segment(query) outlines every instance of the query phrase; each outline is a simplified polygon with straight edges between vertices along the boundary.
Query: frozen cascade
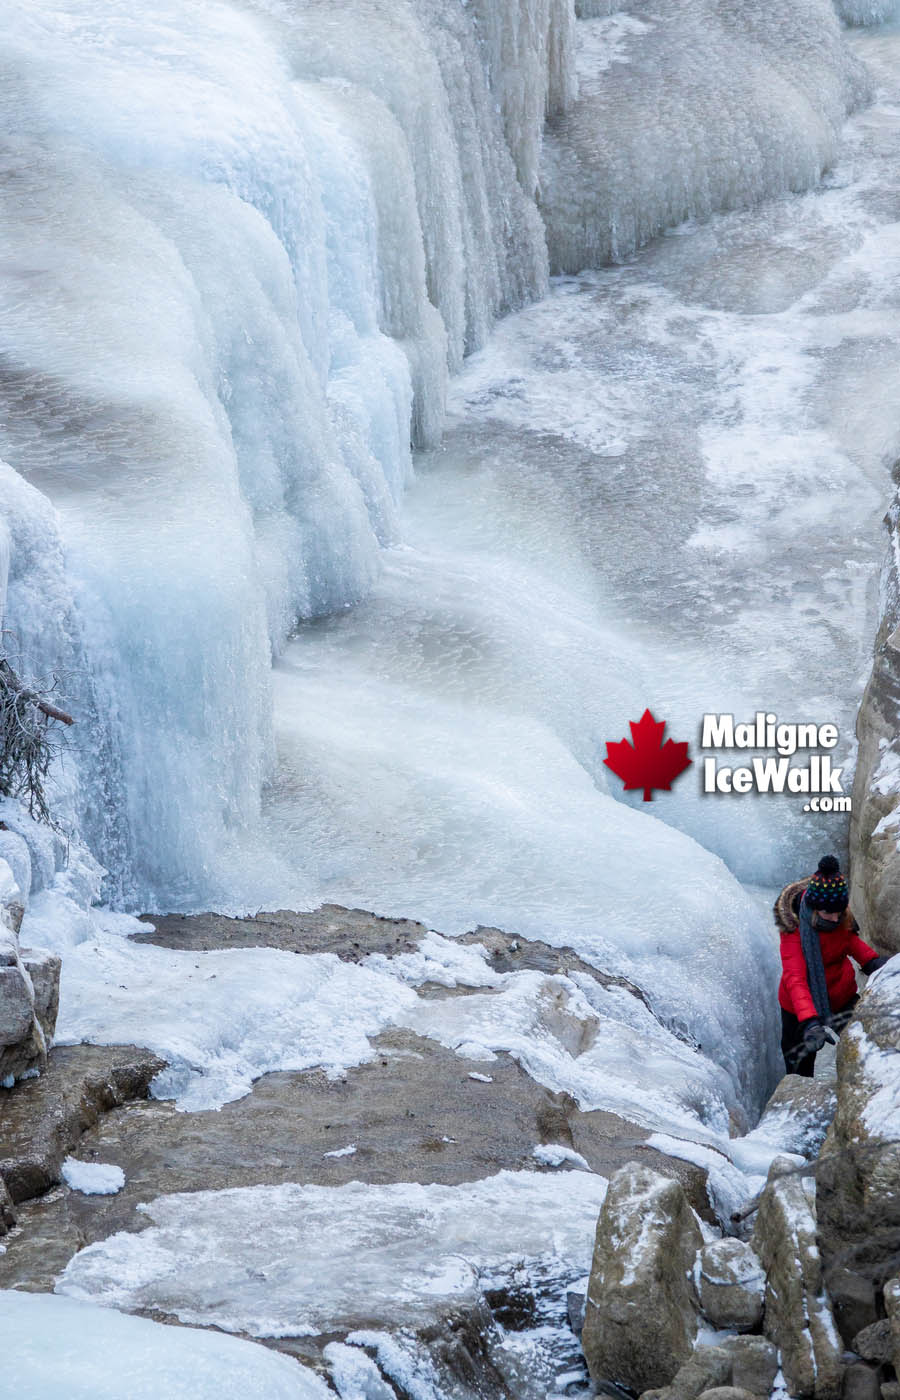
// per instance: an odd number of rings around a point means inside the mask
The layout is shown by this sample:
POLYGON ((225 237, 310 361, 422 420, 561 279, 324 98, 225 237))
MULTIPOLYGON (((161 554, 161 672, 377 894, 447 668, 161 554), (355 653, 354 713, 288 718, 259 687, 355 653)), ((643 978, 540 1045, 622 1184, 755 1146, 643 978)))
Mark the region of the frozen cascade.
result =
POLYGON ((541 198, 553 270, 573 273, 631 253, 664 228, 723 209, 749 206, 788 190, 807 189, 834 160, 840 129, 847 113, 870 94, 866 72, 849 58, 833 8, 821 0, 783 5, 724 6, 711 0, 685 6, 681 0, 653 0, 607 16, 607 6, 590 6, 595 15, 580 25, 578 102, 550 123, 542 161, 541 198))
POLYGON ((897 0, 834 0, 838 13, 845 22, 855 25, 872 25, 879 24, 896 16, 900 7, 897 0))
MULTIPOLYGON (((18 579, 33 571, 34 590, 5 619, 27 672, 66 674, 85 740, 78 757, 77 807, 85 834, 134 906, 234 903, 229 871, 267 864, 254 834, 261 785, 271 770, 269 661, 296 620, 356 601, 374 582, 380 547, 396 534, 396 500, 410 474, 410 418, 419 444, 436 441, 447 371, 482 340, 494 316, 546 288, 546 256, 539 216, 515 176, 534 170, 542 116, 512 88, 497 111, 470 19, 435 5, 348 5, 163 5, 140 17, 116 4, 74 2, 61 8, 4 5, 7 127, 14 135, 4 180, 4 453, 11 467, 52 499, 58 513, 68 576, 54 585, 74 601, 65 626, 40 580, 49 563, 26 552, 12 563, 18 579)), ((533 5, 497 5, 491 44, 551 106, 564 102, 569 7, 538 0, 533 5)))
MULTIPOLYGON (((633 182, 649 199, 629 238, 732 197, 714 173, 748 160, 741 105, 776 78, 781 107, 752 107, 767 132, 742 201, 815 180, 834 153, 838 123, 866 86, 826 0, 764 1, 745 22, 706 32, 706 0, 680 5, 666 26, 674 51, 639 12, 576 21, 568 0, 473 0, 460 7, 422 0, 385 7, 372 0, 258 0, 243 6, 170 0, 139 16, 114 0, 68 0, 55 7, 4 4, 9 131, 4 224, 3 498, 11 521, 9 627, 22 670, 66 674, 81 736, 65 767, 62 800, 129 907, 240 909, 311 904, 342 892, 383 909, 415 913, 450 932, 482 918, 568 942, 658 988, 659 1009, 718 1055, 758 1103, 771 1067, 748 1053, 765 1035, 752 978, 774 960, 758 910, 714 854, 674 828, 614 800, 598 779, 596 753, 612 719, 642 710, 660 661, 639 633, 624 634, 600 577, 575 551, 508 568, 517 530, 537 538, 547 522, 513 501, 479 522, 506 531, 509 547, 493 563, 470 537, 477 496, 425 521, 400 541, 399 499, 412 474, 409 441, 435 449, 448 374, 482 343, 494 318, 547 291, 547 250, 534 196, 554 202, 539 160, 544 115, 563 123, 629 63, 654 92, 696 43, 703 56, 668 93, 668 130, 693 130, 691 160, 678 167, 686 204, 622 140, 617 226, 631 219, 633 182), (585 708, 585 675, 581 657, 599 659, 604 706, 585 708), (660 878, 638 893, 632 867, 637 848, 660 878), (284 651, 297 620, 346 617, 347 628, 314 622, 284 651), (751 88, 741 87, 749 47, 758 55, 751 88), (425 676, 426 707, 410 682, 410 669, 425 676), (726 88, 704 99, 712 69, 726 88), (484 670, 470 695, 471 661, 484 670), (698 976, 711 994, 697 1006, 698 976)), ((621 434, 614 395, 595 444, 604 463, 617 458, 621 434)))

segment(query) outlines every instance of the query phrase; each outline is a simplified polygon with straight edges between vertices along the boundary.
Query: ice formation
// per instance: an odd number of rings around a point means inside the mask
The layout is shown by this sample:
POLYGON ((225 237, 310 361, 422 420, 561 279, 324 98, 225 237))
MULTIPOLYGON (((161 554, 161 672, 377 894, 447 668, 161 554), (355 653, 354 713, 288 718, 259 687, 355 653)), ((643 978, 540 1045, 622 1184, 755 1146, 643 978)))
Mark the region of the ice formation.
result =
POLYGON ((549 128, 542 165, 541 206, 547 225, 552 269, 573 272, 628 255, 662 229, 724 209, 745 207, 786 191, 809 188, 835 159, 840 129, 847 114, 870 94, 868 77, 844 46, 831 0, 803 0, 786 7, 777 0, 762 0, 750 7, 725 7, 711 0, 654 0, 653 4, 629 5, 629 13, 586 19, 580 27, 579 101, 549 128))
POLYGON ((840 17, 846 22, 853 25, 875 25, 894 18, 898 12, 898 0, 835 0, 836 9, 840 17))
MULTIPOLYGON (((240 1093, 299 1036, 294 1064, 357 1062, 386 1015, 420 1015, 412 985, 436 963, 449 981, 464 970, 434 942, 395 973, 374 966, 333 975, 365 1012, 340 1045, 298 1033, 326 970, 285 972, 277 955, 198 964, 117 942, 116 926, 72 911, 98 894, 98 858, 111 873, 105 891, 120 907, 242 910, 339 900, 418 917, 451 935, 480 922, 564 945, 644 986, 661 1021, 659 1072, 679 1119, 722 1131, 727 1112, 759 1107, 776 1071, 773 991, 777 961, 763 904, 734 880, 774 881, 798 855, 797 826, 697 800, 689 773, 667 807, 631 806, 602 767, 603 747, 653 700, 680 739, 696 721, 699 678, 711 674, 743 701, 765 675, 793 695, 799 655, 805 705, 830 706, 834 689, 816 660, 837 636, 845 705, 866 609, 868 531, 896 426, 887 393, 872 426, 872 348, 885 385, 893 372, 878 303, 895 264, 862 178, 740 224, 726 218, 659 242, 641 268, 558 286, 461 373, 449 447, 426 454, 412 493, 410 444, 437 444, 448 380, 500 316, 547 291, 548 253, 567 266, 634 246, 667 223, 812 184, 834 157, 842 117, 870 88, 827 0, 730 7, 584 3, 577 22, 568 0, 404 0, 389 11, 369 0, 258 0, 245 6, 172 0, 134 16, 112 0, 66 0, 54 7, 3 1, 9 153, 1 241, 6 355, 0 556, 13 658, 25 674, 64 675, 79 726, 58 775, 58 813, 90 846, 33 893, 27 937, 68 942, 62 1033, 111 1037, 137 1024, 174 1061, 166 1089, 194 1107, 240 1093), (785 566, 800 530, 828 532, 836 511, 853 538, 851 571, 840 531, 818 549, 824 604, 785 566), (207 1020, 166 1020, 202 976, 207 1020), (237 1025, 227 990, 249 965, 260 974, 237 1025), (111 989, 102 1027, 85 990, 96 975, 111 989), (261 1031, 274 1004, 286 1015, 284 1037, 261 1031)), ((603 1077, 633 1110, 637 1090, 624 1054, 617 1080, 587 1050, 574 1070, 542 1028, 551 993, 534 979, 497 987, 509 1023, 490 1022, 474 997, 433 1017, 445 1043, 520 1054, 588 1102, 603 1077)), ((563 1021, 596 1021, 609 1013, 576 984, 563 1021)), ((616 1007, 621 1048, 643 1036, 616 1007)))
MULTIPOLYGON (((318 898, 317 870, 273 866, 259 822, 260 789, 275 770, 269 664, 297 620, 341 608, 367 593, 380 567, 380 546, 398 536, 397 500, 410 474, 409 443, 437 440, 447 372, 483 340, 494 318, 546 289, 547 252, 535 194, 550 189, 539 168, 544 116, 563 121, 577 98, 576 32, 606 19, 575 20, 570 0, 473 0, 468 6, 404 0, 387 13, 367 0, 258 0, 249 6, 171 0, 135 16, 109 0, 71 0, 54 7, 3 0, 7 127, 11 134, 3 199, 5 469, 1 483, 12 581, 6 622, 25 672, 64 675, 80 728, 62 777, 61 808, 111 874, 108 892, 134 907, 252 907, 279 886, 297 902, 318 898)), ((777 58, 744 79, 748 47, 770 48, 771 2, 741 13, 748 33, 708 26, 706 0, 691 0, 665 28, 695 60, 689 89, 671 91, 676 129, 715 76, 729 112, 777 76, 775 106, 753 107, 771 143, 753 151, 749 197, 813 179, 829 156, 855 71, 820 0, 782 5, 777 58)), ((746 155, 742 122, 716 119, 716 146, 701 122, 680 176, 698 213, 728 198, 714 173, 746 155)), ((585 41, 581 53, 613 93, 621 65, 585 41)), ((614 15, 623 44, 646 37, 649 19, 614 15)), ((668 194, 640 229, 685 212, 668 194)), ((663 83, 669 58, 652 50, 643 72, 663 83)), ((641 175, 642 164, 623 146, 621 171, 641 175)))
POLYGON ((143 1207, 153 1224, 137 1234, 120 1233, 78 1252, 58 1281, 57 1292, 86 1301, 101 1299, 108 1306, 160 1309, 186 1322, 259 1336, 301 1335, 363 1326, 372 1316, 373 1300, 401 1326, 422 1324, 478 1297, 478 1271, 523 1261, 554 1260, 560 1273, 578 1278, 590 1264, 597 1217, 608 1184, 602 1176, 579 1170, 566 1175, 563 1188, 556 1173, 502 1172, 481 1181, 453 1187, 404 1184, 374 1187, 356 1181, 337 1188, 289 1185, 163 1196, 143 1207))
POLYGON ((410 473, 409 441, 434 442, 441 422, 445 377, 500 313, 543 291, 547 261, 538 213, 515 173, 532 180, 544 106, 565 102, 569 7, 561 0, 493 7, 490 47, 526 81, 491 95, 471 16, 439 6, 349 4, 184 6, 176 0, 136 17, 102 1, 46 9, 10 2, 3 10, 10 131, 2 257, 9 358, 4 385, 5 452, 17 476, 3 482, 3 504, 14 516, 9 564, 20 585, 7 612, 24 670, 63 673, 88 746, 77 754, 77 812, 89 841, 134 904, 229 902, 228 867, 263 855, 252 842, 261 784, 272 769, 269 661, 297 619, 351 603, 369 588, 382 544, 396 534, 396 500, 410 473))

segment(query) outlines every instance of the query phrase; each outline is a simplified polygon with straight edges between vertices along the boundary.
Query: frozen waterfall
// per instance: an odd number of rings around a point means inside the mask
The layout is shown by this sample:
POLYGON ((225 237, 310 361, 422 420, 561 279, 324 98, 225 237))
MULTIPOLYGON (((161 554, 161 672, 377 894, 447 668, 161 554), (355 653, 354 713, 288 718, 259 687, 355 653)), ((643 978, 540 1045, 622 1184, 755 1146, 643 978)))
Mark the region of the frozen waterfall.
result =
MULTIPOLYGON (((771 361, 787 372, 779 424, 808 390, 809 326, 783 323, 763 348, 746 329, 739 388, 728 377, 732 326, 695 309, 690 285, 614 291, 596 324, 562 324, 520 374, 472 367, 462 389, 475 437, 458 424, 439 473, 447 386, 499 319, 547 295, 550 267, 573 270, 631 252, 665 227, 811 187, 835 161, 842 122, 873 90, 828 0, 606 4, 588 0, 323 0, 167 1, 136 11, 118 0, 2 1, 7 146, 0 198, 4 356, 0 403, 7 639, 14 664, 27 675, 60 674, 79 726, 58 773, 57 812, 109 871, 108 896, 128 909, 242 909, 343 898, 428 919, 447 932, 483 920, 573 943, 650 984, 663 964, 659 1009, 709 1047, 758 1100, 768 1069, 748 1053, 769 1033, 749 986, 774 968, 763 916, 722 862, 759 884, 780 877, 796 832, 753 816, 748 838, 692 803, 666 823, 612 794, 598 756, 615 720, 638 717, 665 667, 665 632, 623 605, 617 568, 633 570, 675 524, 700 552, 724 547, 709 520, 678 514, 703 472, 726 473, 741 389, 771 361), (667 441, 662 422, 615 380, 578 377, 610 352, 644 368, 651 398, 675 328, 687 326, 683 413, 704 412, 704 443, 657 482, 677 502, 643 536, 626 509, 667 441), (493 440, 495 418, 521 412, 513 453, 493 440), (638 303, 648 341, 615 342, 638 303), (601 538, 605 519, 615 525, 598 556, 582 549, 582 526, 601 538), (410 498, 414 447, 426 453, 420 489, 410 498), (507 472, 499 492, 475 467, 507 472), (641 883, 634 851, 659 878, 641 883), (569 379, 538 382, 548 367, 569 379), (697 1006, 698 975, 711 996, 697 1006)), ((856 466, 803 427, 797 479, 849 480, 856 466)), ((826 281, 844 233, 841 213, 817 243, 811 269, 826 281)), ((797 298, 751 272, 752 294, 781 312, 797 298)), ((717 644, 702 636, 691 653, 696 676, 715 663, 717 644)), ((698 701, 673 683, 671 719, 686 723, 698 701)), ((753 483, 773 443, 754 422, 753 483)), ((857 513, 864 534, 877 488, 867 477, 857 513)), ((807 264, 787 231, 778 250, 786 265, 807 264)), ((866 577, 854 581, 847 616, 864 612, 866 577)), ((561 283, 544 306, 554 316, 572 289, 561 283)), ((753 681, 741 676, 731 695, 751 700, 753 681)))

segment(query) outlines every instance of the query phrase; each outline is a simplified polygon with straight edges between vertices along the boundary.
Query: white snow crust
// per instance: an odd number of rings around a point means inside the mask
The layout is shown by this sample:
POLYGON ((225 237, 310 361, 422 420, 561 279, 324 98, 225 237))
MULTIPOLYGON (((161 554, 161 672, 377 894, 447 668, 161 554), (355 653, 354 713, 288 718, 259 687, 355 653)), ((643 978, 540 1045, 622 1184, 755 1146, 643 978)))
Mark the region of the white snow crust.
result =
POLYGON ((183 1110, 212 1109, 248 1093, 254 1079, 270 1071, 321 1068, 335 1075, 372 1057, 370 1037, 394 1022, 417 999, 414 991, 398 980, 338 959, 334 954, 300 955, 269 949, 247 949, 195 954, 132 943, 112 933, 101 933, 67 951, 63 965, 56 1043, 73 1045, 83 1041, 145 1045, 167 1060, 169 1066, 155 1078, 151 1089, 156 1097, 174 1098, 183 1110))
POLYGON ((540 1164, 552 1167, 557 1167, 568 1163, 585 1169, 590 1170, 589 1164, 582 1155, 570 1148, 559 1144, 539 1144, 534 1147, 532 1155, 540 1164))
MULTIPOLYGON (((137 1043, 151 1049, 169 1062, 151 1085, 154 1096, 174 1099, 181 1110, 214 1109, 247 1093, 255 1079, 268 1072, 321 1068, 335 1077, 373 1057, 372 1038, 389 1026, 404 1027, 454 1050, 462 1061, 492 1061, 500 1051, 511 1054, 536 1081, 556 1092, 569 1092, 583 1108, 613 1111, 651 1129, 672 1130, 705 1141, 727 1140, 731 1114, 740 1122, 743 1110, 730 1074, 660 1024, 643 1002, 622 987, 605 988, 584 973, 570 978, 529 971, 498 974, 486 966, 483 950, 427 934, 419 951, 390 958, 372 956, 359 966, 328 954, 299 954, 264 948, 193 953, 132 942, 121 934, 147 925, 118 916, 96 916, 88 932, 71 924, 43 930, 53 946, 54 933, 64 953, 56 1043, 137 1043), (475 987, 468 995, 438 1000, 420 997, 409 982, 475 987), (67 947, 67 934, 83 940, 67 947)), ((490 1082, 490 1076, 476 1069, 469 1077, 490 1082)))
POLYGON ((293 1360, 256 1344, 212 1331, 169 1326, 142 1318, 123 1315, 113 1309, 43 1293, 0 1291, 0 1331, 3 1337, 3 1385, 9 1394, 32 1400, 158 1400, 245 1400, 251 1396, 274 1400, 328 1400, 330 1391, 323 1381, 293 1360))

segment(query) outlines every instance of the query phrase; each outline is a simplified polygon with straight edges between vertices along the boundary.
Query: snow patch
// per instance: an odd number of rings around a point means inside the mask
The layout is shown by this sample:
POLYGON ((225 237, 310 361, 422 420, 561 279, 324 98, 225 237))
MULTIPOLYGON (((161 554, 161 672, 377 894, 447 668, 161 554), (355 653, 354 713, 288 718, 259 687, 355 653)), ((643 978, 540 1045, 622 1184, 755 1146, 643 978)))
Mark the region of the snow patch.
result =
POLYGON ((125 1186, 125 1174, 122 1168, 113 1164, 86 1162, 68 1155, 62 1165, 62 1175, 65 1182, 72 1189, 88 1195, 112 1195, 117 1193, 125 1186))

